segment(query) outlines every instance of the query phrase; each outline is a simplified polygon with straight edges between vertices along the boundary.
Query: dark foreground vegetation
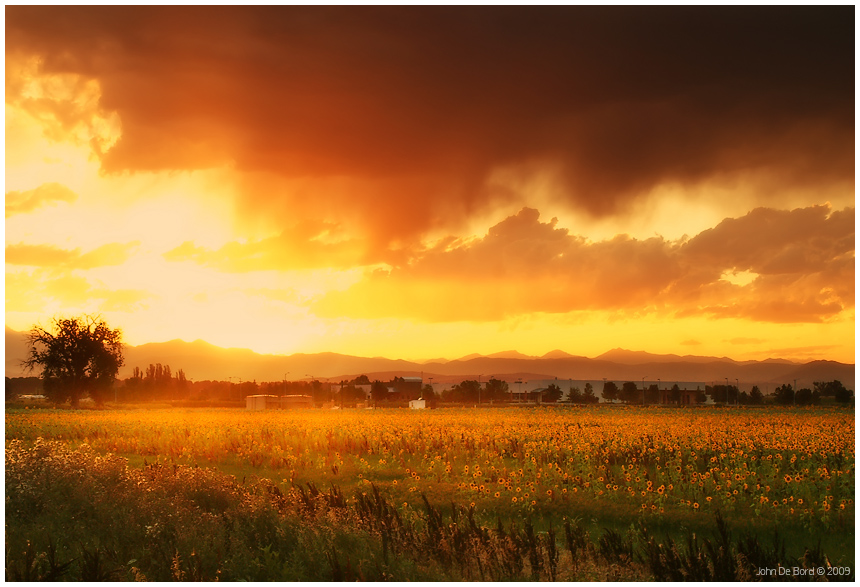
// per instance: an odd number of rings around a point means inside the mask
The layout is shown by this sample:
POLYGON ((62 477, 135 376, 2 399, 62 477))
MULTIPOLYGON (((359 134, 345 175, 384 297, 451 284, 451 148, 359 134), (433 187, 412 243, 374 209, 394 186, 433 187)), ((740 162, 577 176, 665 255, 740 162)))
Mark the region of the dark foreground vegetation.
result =
POLYGON ((322 491, 311 483, 283 492, 273 481, 253 477, 240 480, 212 469, 156 462, 132 469, 124 458, 96 453, 86 445, 73 450, 63 443, 38 440, 30 446, 11 440, 6 449, 6 581, 72 580, 77 581, 116 580, 286 580, 309 581, 354 580, 675 580, 854 580, 853 568, 836 566, 817 545, 789 549, 778 532, 764 542, 752 534, 733 536, 717 512, 711 532, 697 535, 688 531, 674 538, 650 532, 643 520, 624 531, 607 528, 592 536, 578 520, 564 519, 546 531, 537 531, 530 522, 482 524, 472 507, 433 505, 423 496, 413 504, 395 504, 374 485, 347 497, 335 484, 322 491), (761 569, 773 569, 773 574, 761 576, 761 569))

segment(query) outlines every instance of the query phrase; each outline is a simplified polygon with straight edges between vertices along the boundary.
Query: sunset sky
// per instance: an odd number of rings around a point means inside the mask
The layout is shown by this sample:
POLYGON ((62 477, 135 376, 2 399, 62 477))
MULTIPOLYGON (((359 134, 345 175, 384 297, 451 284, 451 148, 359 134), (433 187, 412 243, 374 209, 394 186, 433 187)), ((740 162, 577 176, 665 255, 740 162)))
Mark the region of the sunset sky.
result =
POLYGON ((665 8, 623 7, 324 8, 6 7, 5 325, 21 331, 56 316, 99 312, 132 345, 180 338, 271 353, 332 352, 419 360, 516 349, 535 356, 556 349, 592 357, 616 347, 662 353, 855 362, 854 7, 665 8))

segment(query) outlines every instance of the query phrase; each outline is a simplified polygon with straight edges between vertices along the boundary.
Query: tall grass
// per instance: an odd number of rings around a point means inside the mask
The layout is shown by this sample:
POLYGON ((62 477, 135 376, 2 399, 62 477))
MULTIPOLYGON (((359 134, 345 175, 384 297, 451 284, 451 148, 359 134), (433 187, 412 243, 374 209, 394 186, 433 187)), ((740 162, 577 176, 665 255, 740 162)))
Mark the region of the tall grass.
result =
POLYGON ((267 479, 252 477, 241 480, 213 469, 158 462, 130 468, 124 458, 99 454, 86 444, 74 449, 63 443, 37 440, 30 445, 13 439, 6 447, 6 580, 13 581, 59 580, 290 580, 313 581, 350 580, 584 580, 588 579, 751 580, 760 566, 810 568, 831 563, 818 547, 788 553, 778 532, 772 544, 762 544, 753 534, 732 537, 721 517, 717 516, 710 536, 702 538, 688 532, 681 547, 672 539, 657 540, 647 528, 647 519, 624 531, 605 529, 593 537, 578 520, 568 518, 544 531, 537 531, 528 517, 520 523, 497 520, 493 526, 482 524, 474 507, 451 503, 443 508, 419 493, 411 503, 396 503, 390 493, 373 483, 349 496, 334 484, 321 489, 312 482, 285 488, 267 479))

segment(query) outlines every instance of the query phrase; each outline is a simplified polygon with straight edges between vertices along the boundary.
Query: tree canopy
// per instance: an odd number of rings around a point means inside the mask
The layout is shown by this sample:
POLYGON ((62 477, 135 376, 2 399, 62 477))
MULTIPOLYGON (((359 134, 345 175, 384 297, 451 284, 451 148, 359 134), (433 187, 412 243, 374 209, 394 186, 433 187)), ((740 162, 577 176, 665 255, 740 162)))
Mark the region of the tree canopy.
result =
POLYGON ((376 380, 371 384, 371 397, 375 402, 384 401, 388 400, 388 388, 382 381, 376 380))
POLYGON ((602 394, 604 401, 608 401, 612 402, 619 397, 620 391, 615 383, 611 381, 608 381, 604 383, 602 394))
POLYGON ((544 392, 542 396, 542 401, 552 403, 556 402, 562 397, 563 393, 561 389, 558 385, 554 384, 550 384, 544 392))
POLYGON ((98 404, 103 403, 103 395, 112 385, 123 362, 121 330, 112 329, 98 316, 86 315, 72 318, 53 318, 48 328, 37 325, 33 327, 28 336, 28 358, 21 364, 31 371, 41 366, 44 391, 48 398, 57 403, 69 401, 74 408, 83 397, 89 396, 98 404))

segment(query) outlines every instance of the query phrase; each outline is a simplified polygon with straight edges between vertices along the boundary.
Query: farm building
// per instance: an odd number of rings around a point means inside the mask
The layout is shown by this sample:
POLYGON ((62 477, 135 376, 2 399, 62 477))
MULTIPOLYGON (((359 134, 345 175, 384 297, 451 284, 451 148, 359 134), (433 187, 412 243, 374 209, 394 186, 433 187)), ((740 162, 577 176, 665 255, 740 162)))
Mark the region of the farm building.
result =
POLYGON ((421 397, 422 377, 394 377, 388 385, 388 400, 414 400, 421 397))
POLYGON ((280 409, 313 408, 313 401, 311 396, 303 395, 288 395, 284 396, 266 395, 252 395, 246 397, 246 409, 250 411, 280 409))
POLYGON ((371 391, 372 385, 368 384, 356 384, 355 389, 364 393, 365 400, 367 401, 371 400, 371 391))
POLYGON ((668 405, 674 404, 683 405, 697 405, 698 401, 697 397, 700 392, 697 390, 689 390, 685 389, 679 390, 677 401, 672 397, 672 390, 662 389, 660 392, 660 403, 668 405))

